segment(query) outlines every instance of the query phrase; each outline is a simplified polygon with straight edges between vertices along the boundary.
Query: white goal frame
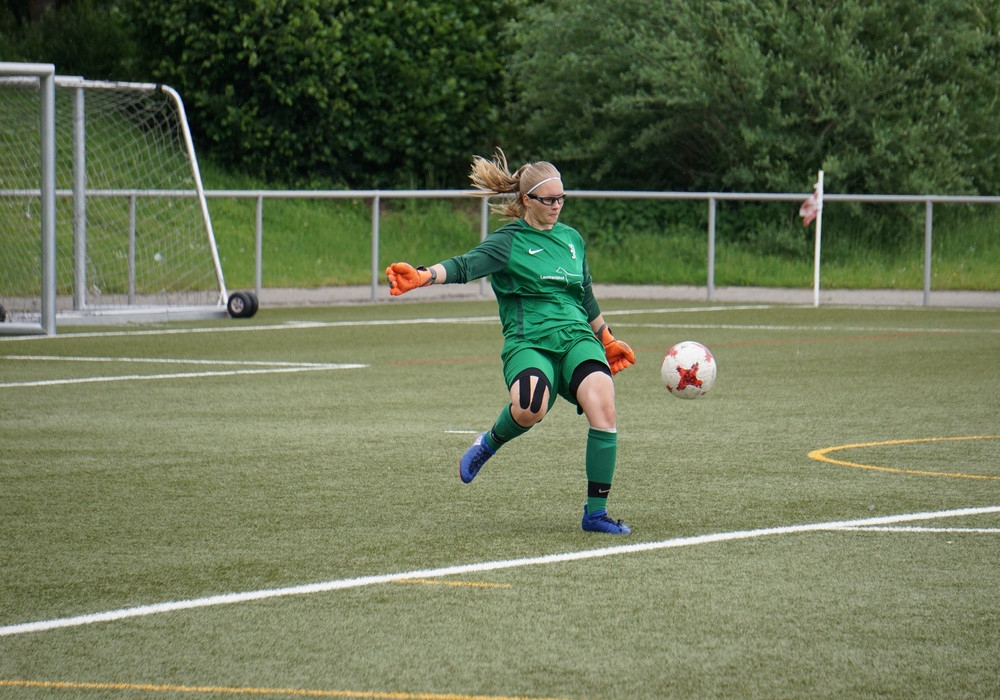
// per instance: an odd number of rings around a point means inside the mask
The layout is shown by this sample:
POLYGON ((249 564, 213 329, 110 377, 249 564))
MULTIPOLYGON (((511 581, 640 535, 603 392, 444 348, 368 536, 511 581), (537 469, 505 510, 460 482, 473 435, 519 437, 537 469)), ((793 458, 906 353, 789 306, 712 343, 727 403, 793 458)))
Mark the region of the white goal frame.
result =
MULTIPOLYGON (((40 177, 37 187, 23 188, 24 170, 14 188, 4 184, 0 172, 0 200, 23 202, 28 221, 32 210, 40 204, 41 248, 38 297, 14 295, 0 286, 0 302, 9 314, 8 322, 0 324, 0 335, 36 333, 55 335, 58 325, 118 323, 226 317, 228 296, 191 134, 181 96, 169 86, 141 83, 116 83, 57 76, 52 64, 0 63, 0 85, 37 88, 40 93, 39 159, 40 177), (88 187, 87 138, 84 95, 98 92, 126 91, 170 102, 171 136, 170 148, 176 151, 174 163, 190 171, 183 175, 183 183, 170 189, 139 189, 136 183, 117 183, 99 190, 88 187), (199 271, 189 288, 186 280, 179 281, 176 289, 156 278, 153 289, 137 287, 137 276, 142 281, 142 262, 153 254, 141 248, 147 233, 141 220, 136 231, 136 205, 184 210, 184 249, 196 248, 199 271), (117 217, 123 219, 128 206, 128 223, 117 222, 110 233, 99 230, 98 238, 112 236, 126 274, 119 269, 109 273, 114 279, 115 291, 103 296, 100 289, 88 279, 88 266, 93 264, 88 247, 88 201, 102 201, 116 210, 117 217), (72 200, 72 265, 67 243, 57 244, 57 211, 66 216, 67 205, 57 205, 57 199, 72 200), (62 127, 57 125, 56 98, 57 94, 72 96, 72 125, 66 123, 66 103, 60 109, 62 127), (67 133, 72 128, 72 165, 67 165, 67 133), (57 144, 64 148, 57 163, 57 144), (57 177, 65 188, 57 190, 57 177)), ((68 221, 59 221, 59 230, 68 242, 68 221)), ((16 256, 18 252, 5 249, 2 256, 16 256)))
POLYGON ((39 194, 41 202, 40 224, 41 228, 41 254, 40 287, 41 307, 39 324, 0 324, 0 332, 22 333, 41 332, 51 335, 56 334, 55 193, 55 64, 0 63, 0 76, 26 76, 37 80, 40 88, 40 173, 39 194))

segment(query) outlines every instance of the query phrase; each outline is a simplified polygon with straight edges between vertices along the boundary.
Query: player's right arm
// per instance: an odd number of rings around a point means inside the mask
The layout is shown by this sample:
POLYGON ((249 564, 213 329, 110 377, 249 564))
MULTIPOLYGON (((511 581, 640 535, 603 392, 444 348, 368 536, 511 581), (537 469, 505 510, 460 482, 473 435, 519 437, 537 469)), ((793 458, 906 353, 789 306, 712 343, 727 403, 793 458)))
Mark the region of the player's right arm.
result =
POLYGON ((512 225, 509 224, 492 233, 476 247, 463 255, 453 257, 443 262, 442 265, 452 283, 466 283, 501 272, 506 268, 511 254, 513 235, 512 225))
POLYGON ((390 295, 397 296, 416 288, 427 286, 437 283, 443 284, 447 279, 447 273, 443 265, 439 263, 430 267, 414 267, 408 263, 402 262, 396 262, 386 267, 386 275, 390 288, 390 295))
POLYGON ((390 286, 390 294, 397 296, 419 287, 448 283, 461 284, 494 274, 505 269, 510 256, 514 230, 503 227, 487 237, 482 243, 463 255, 457 256, 428 267, 414 267, 408 263, 402 262, 393 263, 386 268, 386 276, 390 286))

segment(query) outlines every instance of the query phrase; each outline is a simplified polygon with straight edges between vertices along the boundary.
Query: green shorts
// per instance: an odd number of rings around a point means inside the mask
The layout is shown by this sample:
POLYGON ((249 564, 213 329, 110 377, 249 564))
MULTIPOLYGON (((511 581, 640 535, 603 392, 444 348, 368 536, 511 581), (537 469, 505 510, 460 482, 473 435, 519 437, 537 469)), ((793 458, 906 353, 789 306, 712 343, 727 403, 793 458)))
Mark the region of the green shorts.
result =
POLYGON ((526 369, 538 369, 545 375, 553 389, 550 393, 548 407, 551 408, 557 394, 576 406, 575 396, 570 395, 570 386, 574 372, 579 365, 588 360, 594 360, 607 365, 604 348, 594 335, 587 335, 568 338, 564 350, 556 351, 524 343, 510 343, 506 345, 502 354, 504 378, 508 390, 518 375, 526 369))

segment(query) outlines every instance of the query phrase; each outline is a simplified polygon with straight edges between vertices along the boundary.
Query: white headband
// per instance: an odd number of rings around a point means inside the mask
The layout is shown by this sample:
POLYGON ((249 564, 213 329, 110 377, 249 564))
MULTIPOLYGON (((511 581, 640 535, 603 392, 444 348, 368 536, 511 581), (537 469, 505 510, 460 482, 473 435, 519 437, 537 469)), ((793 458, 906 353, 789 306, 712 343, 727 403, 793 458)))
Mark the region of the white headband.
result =
POLYGON ((528 190, 525 194, 530 194, 541 185, 550 181, 561 180, 561 177, 557 176, 553 176, 542 180, 528 190))

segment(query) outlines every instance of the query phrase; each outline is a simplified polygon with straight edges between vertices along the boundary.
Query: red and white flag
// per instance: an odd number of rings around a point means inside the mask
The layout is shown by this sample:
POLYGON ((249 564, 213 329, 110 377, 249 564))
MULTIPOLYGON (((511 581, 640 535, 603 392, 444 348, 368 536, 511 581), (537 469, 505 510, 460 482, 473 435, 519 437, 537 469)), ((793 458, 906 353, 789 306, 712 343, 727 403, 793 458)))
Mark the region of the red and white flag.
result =
POLYGON ((800 207, 799 214, 803 219, 803 225, 808 226, 818 215, 822 208, 822 204, 818 189, 818 186, 814 186, 814 192, 800 207))

